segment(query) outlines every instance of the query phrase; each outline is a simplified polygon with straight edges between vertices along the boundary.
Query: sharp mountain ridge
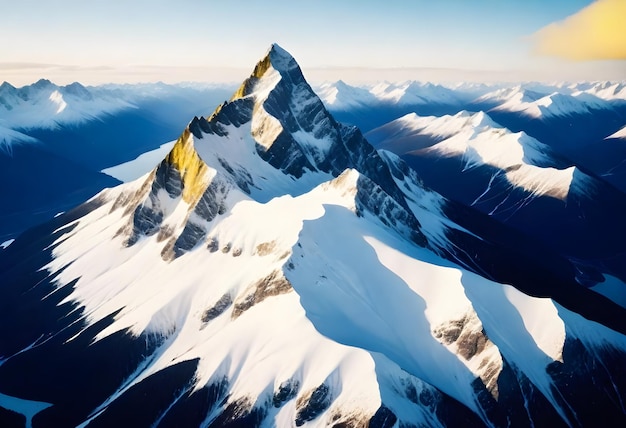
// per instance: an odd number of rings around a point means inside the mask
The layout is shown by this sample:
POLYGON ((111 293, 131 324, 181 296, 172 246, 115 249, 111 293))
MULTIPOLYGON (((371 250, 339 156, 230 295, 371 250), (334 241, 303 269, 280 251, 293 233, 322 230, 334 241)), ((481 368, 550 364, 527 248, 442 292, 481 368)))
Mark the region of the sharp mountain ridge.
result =
POLYGON ((584 426, 611 421, 625 422, 623 361, 626 356, 626 308, 576 282, 576 269, 566 257, 471 208, 447 199, 425 186, 418 174, 394 153, 374 150, 357 128, 338 123, 306 82, 293 56, 274 44, 239 89, 209 117, 194 117, 165 158, 144 177, 101 192, 85 204, 25 233, 1 253, 0 348, 0 422, 5 426, 260 426, 360 426, 381 427, 440 426, 584 426))

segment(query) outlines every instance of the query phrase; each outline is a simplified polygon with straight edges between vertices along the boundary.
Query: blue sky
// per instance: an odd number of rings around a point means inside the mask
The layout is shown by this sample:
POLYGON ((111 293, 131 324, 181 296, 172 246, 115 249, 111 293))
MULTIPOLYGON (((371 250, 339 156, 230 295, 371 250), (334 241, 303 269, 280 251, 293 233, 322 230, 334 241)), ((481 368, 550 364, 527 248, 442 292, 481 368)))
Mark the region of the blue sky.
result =
MULTIPOLYGON (((96 0, 14 1, 0 0, 0 78, 19 86, 47 76, 60 84, 78 80, 90 84, 112 81, 240 81, 274 41, 292 53, 311 80, 342 79, 349 81, 419 77, 423 80, 581 79, 626 78, 626 60, 565 60, 536 54, 533 35, 543 28, 577 13, 595 1, 589 0, 516 1, 510 0, 386 0, 382 1, 320 0, 311 2, 231 0, 131 0, 96 0)), ((622 0, 599 0, 611 2, 626 2, 622 0)))

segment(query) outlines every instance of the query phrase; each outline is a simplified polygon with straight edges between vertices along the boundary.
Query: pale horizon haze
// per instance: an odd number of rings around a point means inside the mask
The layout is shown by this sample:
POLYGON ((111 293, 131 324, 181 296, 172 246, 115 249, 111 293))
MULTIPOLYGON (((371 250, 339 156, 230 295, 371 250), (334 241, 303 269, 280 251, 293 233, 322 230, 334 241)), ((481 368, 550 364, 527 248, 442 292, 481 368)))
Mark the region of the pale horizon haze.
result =
POLYGON ((322 0, 304 3, 280 0, 260 2, 248 1, 178 0, 93 1, 61 0, 51 2, 24 0, 19 2, 0 0, 0 79, 19 87, 46 78, 60 85, 76 81, 86 84, 154 82, 241 82, 273 43, 278 43, 295 57, 307 78, 313 82, 344 80, 349 83, 362 83, 383 80, 417 80, 437 82, 470 81, 530 81, 626 80, 626 0, 565 0, 545 1, 479 0, 470 2, 458 0, 426 1, 338 1, 322 0))

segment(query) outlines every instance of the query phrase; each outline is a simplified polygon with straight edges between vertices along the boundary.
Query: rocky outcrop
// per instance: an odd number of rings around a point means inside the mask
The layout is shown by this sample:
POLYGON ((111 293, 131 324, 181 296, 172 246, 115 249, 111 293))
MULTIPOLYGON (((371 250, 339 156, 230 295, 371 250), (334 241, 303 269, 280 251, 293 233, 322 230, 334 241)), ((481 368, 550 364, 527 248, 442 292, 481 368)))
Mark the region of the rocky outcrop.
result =
POLYGON ((190 133, 187 129, 177 141, 167 156, 148 177, 141 188, 130 198, 127 194, 124 201, 118 201, 127 205, 126 211, 133 210, 130 220, 131 227, 125 245, 132 246, 143 236, 151 236, 160 231, 165 217, 173 210, 172 205, 166 201, 179 199, 191 206, 195 206, 204 193, 208 183, 206 176, 208 168, 195 151, 192 138, 190 133))
POLYGON ((230 189, 230 184, 223 180, 216 177, 211 181, 195 204, 182 231, 176 239, 171 239, 162 252, 162 257, 166 260, 172 260, 184 254, 204 242, 208 232, 207 225, 219 215, 224 214, 227 208, 225 201, 230 189))
POLYGON ((302 396, 297 399, 296 404, 297 412, 295 422, 296 426, 301 426, 305 423, 314 419, 326 410, 330 405, 332 401, 332 397, 330 393, 330 389, 327 384, 322 383, 316 388, 303 394, 302 396))
POLYGON ((243 313, 255 305, 270 297, 290 292, 293 288, 281 271, 274 271, 264 278, 261 279, 247 288, 234 304, 234 308, 232 314, 232 318, 235 319, 243 313))

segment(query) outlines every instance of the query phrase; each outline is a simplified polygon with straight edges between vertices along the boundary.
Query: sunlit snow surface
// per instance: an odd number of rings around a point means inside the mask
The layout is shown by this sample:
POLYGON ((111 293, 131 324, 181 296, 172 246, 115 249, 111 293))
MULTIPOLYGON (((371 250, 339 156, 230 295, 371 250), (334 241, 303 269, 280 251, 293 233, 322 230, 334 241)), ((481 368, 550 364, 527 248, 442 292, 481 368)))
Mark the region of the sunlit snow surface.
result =
MULTIPOLYGON (((362 406, 364 413, 379 406, 381 383, 389 381, 378 377, 378 365, 397 372, 400 368, 415 377, 436 386, 473 409, 477 409, 470 381, 481 374, 481 361, 485 358, 500 361, 500 353, 518 366, 550 398, 550 379, 542 367, 559 358, 566 330, 561 315, 569 313, 549 300, 529 297, 509 286, 494 283, 460 269, 392 233, 374 218, 356 216, 353 210, 357 172, 348 172, 337 179, 296 197, 285 195, 260 203, 235 190, 229 202, 230 209, 211 223, 209 238, 219 241, 219 251, 211 252, 203 246, 170 263, 160 258, 161 245, 155 237, 144 238, 132 248, 121 249, 123 237, 111 238, 125 223, 121 210, 109 211, 118 193, 140 187, 141 180, 106 192, 109 202, 80 220, 73 232, 61 239, 48 270, 59 273, 59 286, 79 277, 70 299, 80 301, 91 324, 122 308, 114 323, 100 334, 100 338, 129 327, 135 334, 150 332, 169 337, 155 358, 122 389, 126 389, 160 370, 181 361, 200 357, 196 388, 226 375, 233 383, 232 399, 265 394, 287 379, 296 378, 304 391, 327 381, 338 388, 336 406, 362 406), (495 347, 466 361, 438 341, 432 333, 436 326, 475 313, 495 347), (209 323, 202 322, 202 314, 227 293, 237 306, 257 280, 283 270, 294 291, 267 298, 235 318, 231 308, 209 323)), ((603 327, 577 320, 586 340, 602 340, 603 327)), ((276 414, 276 420, 293 420, 295 409, 291 404, 276 414)), ((315 423, 323 426, 327 420, 323 418, 315 423)), ((620 336, 617 343, 626 345, 620 336)))
MULTIPOLYGON (((211 252, 203 245, 170 263, 160 259, 162 245, 155 236, 141 239, 134 247, 122 249, 123 236, 111 238, 126 222, 121 209, 110 211, 118 193, 138 190, 144 179, 104 192, 109 202, 77 222, 77 227, 60 241, 48 270, 58 273, 59 286, 79 278, 69 299, 80 301, 91 324, 120 309, 114 323, 98 335, 100 339, 121 329, 163 335, 169 338, 151 361, 120 389, 119 394, 154 373, 182 361, 200 357, 196 388, 226 376, 233 384, 230 400, 267 395, 287 379, 296 379, 304 392, 324 382, 333 386, 336 396, 332 406, 370 415, 378 407, 386 384, 400 374, 413 382, 431 384, 478 412, 471 380, 484 374, 485 360, 501 364, 501 355, 518 365, 546 396, 551 397, 550 379, 542 367, 559 358, 565 331, 561 313, 551 300, 528 297, 509 286, 500 285, 463 270, 399 237, 372 216, 357 217, 354 211, 357 171, 348 171, 331 182, 318 175, 319 186, 307 186, 285 195, 289 178, 255 157, 242 153, 232 159, 248 159, 245 168, 255 168, 275 186, 256 190, 251 197, 235 189, 229 194, 228 211, 211 222, 208 240, 219 242, 219 251, 211 252), (469 315, 477 316, 477 328, 484 327, 493 345, 467 361, 456 354, 454 345, 444 345, 432 333, 440 325, 469 315), (253 291, 255 282, 276 272, 283 272, 294 290, 267 298, 235 317, 233 309, 253 291), (211 322, 203 322, 202 315, 225 295, 230 295, 234 305, 211 322), (510 341, 511 335, 525 340, 510 341)), ((228 138, 200 142, 204 160, 226 150, 246 150, 246 144, 235 144, 234 138, 246 138, 232 130, 228 138)), ((397 403, 393 411, 409 420, 428 422, 430 416, 397 403)), ((274 415, 275 423, 294 419, 296 410, 292 401, 274 415)), ((186 212, 173 207, 171 217, 163 222, 180 230, 186 212)), ((326 426, 330 413, 312 422, 311 426, 326 426)), ((583 322, 582 331, 604 329, 583 322)), ((170 203, 184 208, 185 202, 173 199, 170 203)))
POLYGON ((578 172, 575 179, 576 166, 560 169, 548 166, 552 162, 549 147, 522 132, 514 133, 496 123, 485 112, 473 113, 463 111, 453 115, 420 117, 413 113, 396 120, 385 126, 394 130, 389 139, 396 139, 412 135, 426 135, 438 141, 423 151, 443 156, 461 156, 467 170, 483 165, 488 165, 501 169, 506 177, 512 184, 537 195, 545 195, 565 200, 570 191, 584 191, 584 174, 578 172))
MULTIPOLYGON (((259 156, 257 146, 268 147, 283 127, 261 104, 281 79, 280 70, 269 68, 252 93, 255 115, 249 123, 224 125, 218 133, 184 134, 206 166, 193 184, 225 183, 224 209, 209 222, 196 215, 189 198, 174 197, 160 187, 149 201, 145 197, 155 178, 151 172, 97 196, 100 206, 72 223, 51 247, 54 260, 45 266, 59 288, 72 283, 73 290, 63 302, 79 302, 88 327, 114 314, 113 322, 95 336, 96 342, 125 329, 136 337, 147 334, 163 338, 163 342, 111 396, 94 409, 84 424, 95 418, 126 391, 161 370, 181 362, 199 359, 193 386, 196 390, 228 378, 228 402, 268 403, 279 386, 288 380, 299 385, 298 395, 277 408, 269 405, 265 422, 269 426, 291 426, 296 417, 298 398, 324 384, 329 388, 332 404, 306 426, 330 426, 336 415, 355 415, 367 422, 383 402, 400 420, 431 427, 442 424, 430 407, 410 404, 407 385, 414 391, 441 391, 459 401, 488 423, 473 385, 477 378, 495 400, 498 395, 497 379, 505 360, 525 375, 567 421, 563 400, 545 367, 561 359, 566 338, 601 346, 605 343, 626 350, 626 337, 564 309, 550 299, 527 296, 511 286, 490 281, 439 257, 432 249, 419 246, 382 221, 380 216, 358 208, 359 182, 366 178, 356 169, 347 169, 336 178, 326 172, 306 171, 298 179, 273 167, 259 156), (139 203, 159 205, 165 215, 159 227, 177 238, 191 221, 207 232, 195 246, 174 259, 163 257, 166 241, 157 233, 127 245, 130 210, 118 201, 131 201, 140 194, 139 203), (458 326, 481 342, 481 346, 469 350, 449 332, 458 326), (248 191, 243 191, 238 181, 244 180, 248 191)), ((443 129, 431 118, 436 134, 445 137, 441 150, 466 153, 470 145, 474 154, 466 159, 469 168, 478 160, 501 167, 517 162, 530 169, 542 158, 542 145, 495 127, 487 116, 463 114, 445 119, 443 129), (454 139, 465 133, 462 142, 454 139)), ((446 248, 449 229, 463 230, 444 217, 442 198, 420 187, 417 180, 393 177, 410 198, 405 202, 419 222, 431 248, 446 248)), ((330 148, 330 140, 297 130, 293 136, 313 165, 330 148)), ((289 69, 293 64, 278 50, 272 65, 289 69)), ((396 156, 382 151, 381 156, 388 165, 399 162, 396 156)), ((559 178, 552 186, 571 185, 554 170, 551 174, 559 178)), ((146 157, 129 166, 135 175, 146 157)), ((307 93, 291 94, 306 104, 307 93)), ((378 88, 396 97, 394 89, 378 88)), ((208 414, 205 426, 217 415, 208 414)), ((89 332, 84 329, 69 341, 89 332)))
POLYGON ((144 153, 132 160, 119 165, 102 170, 102 172, 115 178, 123 182, 133 181, 146 174, 152 170, 167 154, 171 149, 175 142, 174 140, 163 144, 158 148, 144 153))
POLYGON ((9 247, 15 240, 16 239, 12 239, 5 241, 0 244, 0 248, 5 249, 9 247))
POLYGON ((417 81, 395 82, 381 82, 373 85, 351 86, 342 81, 323 83, 315 89, 326 105, 337 110, 371 106, 377 103, 385 103, 391 105, 418 105, 435 104, 458 105, 464 102, 495 102, 497 110, 516 112, 535 118, 546 118, 579 114, 586 114, 593 110, 611 109, 611 102, 626 102, 626 83, 605 81, 597 82, 581 82, 575 83, 557 82, 550 84, 544 84, 532 82, 504 84, 476 84, 468 83, 443 85, 417 81))
POLYGON ((617 138, 626 139, 626 126, 624 126, 624 127, 607 137, 608 138, 617 138))
POLYGON ((2 100, 0 107, 1 116, 0 125, 12 129, 53 129, 62 124, 72 125, 95 119, 124 109, 135 108, 134 105, 123 99, 118 98, 113 94, 102 91, 91 92, 78 83, 60 87, 46 80, 41 80, 35 84, 18 89, 6 84, 0 87, 0 93, 2 100))

